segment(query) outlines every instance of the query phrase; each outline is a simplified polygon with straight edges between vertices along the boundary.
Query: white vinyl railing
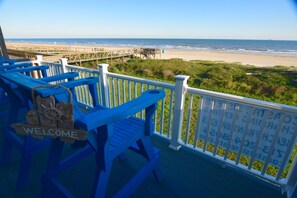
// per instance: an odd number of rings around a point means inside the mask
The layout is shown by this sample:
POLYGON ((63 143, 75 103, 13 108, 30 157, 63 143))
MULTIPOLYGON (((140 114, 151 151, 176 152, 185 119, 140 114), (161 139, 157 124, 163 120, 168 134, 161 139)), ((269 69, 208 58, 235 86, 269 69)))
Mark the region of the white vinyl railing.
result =
MULTIPOLYGON (((274 103, 215 92, 188 87, 187 82, 188 76, 180 75, 176 77, 176 84, 171 84, 123 75, 108 72, 108 64, 103 64, 99 65, 99 70, 90 69, 68 65, 66 60, 62 59, 60 64, 41 62, 50 66, 49 75, 53 75, 69 71, 74 71, 79 73, 79 78, 94 76, 98 76, 99 80, 98 89, 100 104, 111 108, 120 105, 137 97, 144 91, 148 89, 160 89, 166 91, 166 98, 159 102, 159 107, 155 116, 155 122, 156 124, 155 133, 170 140, 170 148, 177 150, 182 146, 203 154, 248 173, 280 185, 284 191, 288 191, 288 197, 291 197, 297 183, 297 167, 295 153, 296 147, 297 125, 297 107, 274 103)), ((86 87, 76 89, 78 100, 88 106, 92 106, 92 101, 86 87)), ((142 118, 144 114, 140 112, 137 116, 142 118)))
MULTIPOLYGON (((76 72, 80 75, 76 78, 79 79, 89 77, 99 77, 99 71, 97 70, 80 67, 68 65, 65 65, 64 70, 67 70, 64 72, 76 72)), ((81 87, 76 87, 75 89, 77 97, 77 100, 81 103, 87 106, 93 107, 92 97, 91 96, 88 90, 88 86, 79 86, 81 87)), ((101 90, 98 82, 97 86, 98 90, 98 94, 99 102, 102 106, 103 104, 101 90)))
MULTIPOLYGON (((166 83, 154 81, 138 78, 122 75, 111 73, 107 73, 108 81, 108 93, 109 107, 115 107, 136 98, 141 95, 141 93, 149 89, 160 89, 166 91, 166 97, 159 102, 159 107, 154 117, 156 125, 155 126, 155 131, 160 135, 170 138, 172 129, 173 105, 174 91, 174 85, 166 83)), ((138 117, 143 118, 144 112, 137 114, 138 117)))
MULTIPOLYGON (((185 145, 231 165, 239 167, 247 171, 274 182, 284 185, 289 181, 290 175, 285 175, 284 171, 287 166, 296 144, 297 126, 297 108, 289 106, 261 101, 247 98, 192 88, 186 89, 190 99, 188 107, 187 122, 183 138, 180 142, 185 145), (195 122, 194 126, 190 128, 191 122, 195 122), (200 98, 194 98, 195 96, 200 98)), ((295 167, 295 161, 291 167, 295 167)))

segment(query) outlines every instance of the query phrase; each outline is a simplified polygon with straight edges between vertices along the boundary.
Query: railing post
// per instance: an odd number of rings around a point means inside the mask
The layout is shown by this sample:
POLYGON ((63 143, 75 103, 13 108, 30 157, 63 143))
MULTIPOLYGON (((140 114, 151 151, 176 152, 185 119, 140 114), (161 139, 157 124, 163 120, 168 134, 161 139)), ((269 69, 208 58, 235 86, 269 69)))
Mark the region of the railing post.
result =
POLYGON ((99 69, 100 73, 100 77, 99 79, 101 90, 103 105, 103 106, 108 107, 109 107, 109 87, 107 75, 108 71, 108 64, 98 64, 99 69))
POLYGON ((62 68, 62 73, 67 73, 68 72, 68 68, 67 70, 66 65, 68 65, 67 60, 69 59, 65 58, 61 58, 60 61, 62 68))
MULTIPOLYGON (((35 66, 40 66, 42 61, 43 61, 43 56, 41 55, 36 55, 36 60, 34 64, 32 65, 35 66), (35 64, 37 65, 34 65, 35 64)), ((40 71, 32 71, 31 74, 33 78, 40 78, 42 76, 40 71)))
POLYGON ((36 55, 36 62, 38 66, 40 66, 42 61, 43 61, 43 56, 41 55, 36 55))
POLYGON ((180 137, 181 135, 183 119, 184 103, 186 92, 186 88, 188 87, 187 82, 189 76, 182 75, 179 75, 175 76, 176 81, 175 88, 175 94, 174 113, 172 131, 172 135, 169 147, 170 148, 176 151, 178 151, 181 146, 179 142, 180 137))
POLYGON ((286 188, 287 192, 287 197, 290 198, 296 197, 297 193, 297 159, 296 156, 291 167, 288 173, 287 180, 287 184, 286 188))

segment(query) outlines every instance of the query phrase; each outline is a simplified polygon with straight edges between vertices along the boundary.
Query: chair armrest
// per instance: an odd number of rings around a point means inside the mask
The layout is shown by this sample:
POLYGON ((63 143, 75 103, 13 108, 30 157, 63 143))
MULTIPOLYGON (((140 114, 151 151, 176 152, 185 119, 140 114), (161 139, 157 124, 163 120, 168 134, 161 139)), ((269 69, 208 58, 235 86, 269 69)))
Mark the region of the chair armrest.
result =
POLYGON ((149 90, 145 92, 141 94, 141 96, 135 99, 121 105, 117 107, 109 109, 101 109, 97 111, 91 112, 77 120, 76 125, 78 127, 88 131, 93 130, 101 126, 109 124, 120 120, 125 119, 139 112, 144 109, 153 105, 165 97, 165 92, 161 90, 149 90))
POLYGON ((45 82, 50 82, 63 80, 65 79, 72 80, 76 77, 80 75, 76 72, 69 72, 67 73, 59 74, 54 76, 46 77, 39 79, 45 82))
POLYGON ((74 81, 72 81, 61 83, 58 84, 65 87, 66 87, 70 89, 70 88, 74 88, 78 86, 85 85, 95 84, 99 81, 98 78, 99 77, 86 77, 88 78, 78 79, 74 81))
POLYGON ((80 86, 84 85, 88 85, 89 91, 91 95, 93 103, 94 108, 95 107, 99 106, 99 100, 98 95, 97 84, 99 81, 98 77, 89 77, 87 78, 79 79, 62 83, 58 84, 60 85, 69 88, 73 94, 74 98, 76 99, 75 91, 74 88, 80 86))
POLYGON ((8 70, 13 69, 15 69, 23 67, 23 68, 26 67, 32 67, 33 64, 31 63, 22 63, 20 64, 6 65, 0 67, 0 71, 8 70))
POLYGON ((6 60, 0 60, 0 65, 6 64, 10 64, 8 65, 13 64, 16 62, 16 59, 10 59, 6 60))
POLYGON ((46 69, 50 68, 47 66, 35 66, 33 67, 18 68, 14 69, 7 70, 3 71, 6 73, 21 72, 28 72, 41 70, 42 71, 46 71, 46 69))

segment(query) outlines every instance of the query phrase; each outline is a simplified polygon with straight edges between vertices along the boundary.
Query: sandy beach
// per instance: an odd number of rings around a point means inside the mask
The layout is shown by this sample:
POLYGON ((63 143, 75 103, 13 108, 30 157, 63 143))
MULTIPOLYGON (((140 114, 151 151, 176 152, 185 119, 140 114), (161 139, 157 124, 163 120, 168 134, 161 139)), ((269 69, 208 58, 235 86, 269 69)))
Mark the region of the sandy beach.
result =
MULTIPOLYGON (((192 60, 199 60, 220 61, 234 63, 234 62, 243 64, 244 65, 251 65, 263 67, 270 66, 275 66, 279 65, 286 66, 292 66, 297 67, 297 56, 279 56, 273 55, 251 54, 230 53, 224 52, 219 52, 191 50, 185 50, 165 49, 165 51, 161 57, 163 59, 180 58, 187 61, 192 60)), ((102 46, 84 46, 74 45, 68 46, 70 45, 50 44, 43 44, 21 43, 7 43, 7 48, 16 48, 20 49, 25 47, 28 48, 52 48, 50 49, 57 48, 86 49, 99 48, 103 48, 108 51, 131 49, 132 48, 124 47, 102 46)))
POLYGON ((166 50, 164 56, 162 56, 166 59, 173 58, 181 58, 185 60, 205 60, 218 61, 231 62, 229 63, 235 62, 240 63, 244 65, 251 65, 264 67, 267 66, 275 66, 279 65, 286 66, 292 66, 297 67, 297 57, 289 56, 262 55, 258 54, 245 54, 233 53, 219 52, 201 51, 179 50, 166 50))

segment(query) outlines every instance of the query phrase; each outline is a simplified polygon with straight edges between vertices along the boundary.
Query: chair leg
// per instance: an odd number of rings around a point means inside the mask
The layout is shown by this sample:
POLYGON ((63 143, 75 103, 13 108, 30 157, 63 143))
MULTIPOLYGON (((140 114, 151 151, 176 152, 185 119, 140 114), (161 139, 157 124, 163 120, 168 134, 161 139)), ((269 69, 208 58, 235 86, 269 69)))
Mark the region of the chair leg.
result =
POLYGON ((61 142, 58 138, 53 140, 50 149, 50 151, 48 160, 45 174, 43 176, 43 182, 42 197, 52 197, 52 191, 50 190, 52 187, 49 180, 49 177, 54 176, 57 169, 59 165, 61 158, 63 150, 64 142, 61 142))
POLYGON ((118 157, 121 161, 125 161, 126 160, 126 156, 124 152, 122 152, 122 153, 118 155, 118 157))
POLYGON ((111 166, 108 165, 106 168, 106 170, 103 170, 99 165, 96 171, 95 177, 95 181, 94 183, 92 197, 97 198, 104 198, 105 196, 108 184, 108 182, 110 174, 110 170, 111 166))
POLYGON ((17 105, 11 105, 11 107, 8 118, 8 122, 5 127, 4 130, 4 146, 3 144, 0 160, 0 165, 7 164, 5 163, 9 162, 12 152, 13 147, 12 143, 9 139, 9 133, 13 133, 12 132, 10 128, 10 125, 17 122, 18 118, 17 118, 19 114, 19 109, 17 105))
POLYGON ((50 150, 47 166, 46 170, 46 174, 51 175, 53 174, 58 167, 62 156, 64 144, 64 142, 60 141, 59 138, 57 138, 53 140, 51 145, 50 150))
MULTIPOLYGON (((155 150, 148 136, 146 136, 137 141, 137 144, 140 150, 140 153, 149 161, 150 161, 157 155, 159 155, 159 153, 155 151, 155 150)), ((153 171, 155 178, 159 181, 161 181, 163 176, 162 175, 160 167, 160 161, 158 156, 158 161, 156 166, 153 171)))
POLYGON ((49 181, 45 179, 43 182, 44 186, 46 186, 46 189, 43 189, 41 195, 42 198, 52 198, 53 196, 52 192, 55 190, 50 188, 51 186, 50 182, 49 181))
POLYGON ((2 149, 0 161, 0 165, 4 165, 4 164, 8 163, 11 157, 13 147, 11 142, 9 140, 7 136, 7 134, 5 134, 4 141, 4 146, 3 144, 2 149))
POLYGON ((26 183, 27 183, 30 171, 30 169, 32 161, 32 155, 28 155, 28 157, 25 151, 22 153, 22 157, 20 166, 17 180, 16 189, 18 191, 25 187, 26 183))

